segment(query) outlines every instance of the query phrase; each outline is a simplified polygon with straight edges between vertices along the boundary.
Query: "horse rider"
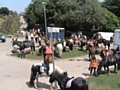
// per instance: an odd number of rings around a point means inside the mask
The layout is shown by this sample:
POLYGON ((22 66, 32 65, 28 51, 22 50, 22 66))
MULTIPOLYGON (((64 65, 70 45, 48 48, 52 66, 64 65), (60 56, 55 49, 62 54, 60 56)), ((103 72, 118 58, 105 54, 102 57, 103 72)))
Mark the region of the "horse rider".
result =
POLYGON ((52 47, 51 47, 49 42, 46 42, 46 47, 44 49, 44 63, 46 66, 48 68, 46 73, 48 74, 46 75, 49 75, 48 70, 49 72, 49 63, 52 63, 52 55, 53 51, 52 53, 52 47))
POLYGON ((89 42, 88 40, 88 44, 91 46, 94 46, 92 38, 89 42))
POLYGON ((92 75, 95 75, 97 73, 95 73, 98 66, 98 61, 95 56, 92 56, 92 59, 89 66, 90 73, 90 77, 92 75), (94 70, 93 74, 92 73, 92 72, 93 68, 94 70))

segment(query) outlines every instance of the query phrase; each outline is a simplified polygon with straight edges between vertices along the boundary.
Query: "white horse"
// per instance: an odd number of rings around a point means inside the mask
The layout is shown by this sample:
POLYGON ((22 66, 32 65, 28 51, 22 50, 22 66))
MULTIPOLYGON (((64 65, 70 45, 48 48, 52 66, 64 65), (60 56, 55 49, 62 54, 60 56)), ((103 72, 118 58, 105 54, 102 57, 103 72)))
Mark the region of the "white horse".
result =
MULTIPOLYGON (((41 76, 46 76, 44 77, 49 76, 54 72, 53 63, 50 63, 49 66, 47 66, 43 63, 35 63, 37 64, 33 64, 31 68, 31 73, 30 80, 30 84, 34 86, 34 88, 38 88, 39 87, 38 82, 38 77, 41 76), (48 74, 47 72, 48 69, 48 74), (35 83, 35 81, 36 81, 36 82, 35 83)), ((59 74, 63 74, 64 72, 62 69, 55 65, 54 68, 55 66, 55 72, 58 72, 59 74)), ((53 89, 53 85, 51 82, 50 89, 51 90, 53 89)))
POLYGON ((63 47, 62 43, 58 43, 56 46, 56 48, 58 52, 59 57, 62 57, 62 53, 63 47))

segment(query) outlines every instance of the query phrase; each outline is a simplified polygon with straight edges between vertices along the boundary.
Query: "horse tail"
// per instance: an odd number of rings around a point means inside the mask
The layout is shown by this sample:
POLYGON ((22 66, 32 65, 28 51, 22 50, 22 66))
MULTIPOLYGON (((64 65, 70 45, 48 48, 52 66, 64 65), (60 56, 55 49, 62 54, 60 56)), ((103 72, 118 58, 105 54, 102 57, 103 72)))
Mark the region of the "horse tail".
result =
POLYGON ((30 84, 33 85, 33 80, 34 76, 33 75, 33 71, 34 65, 32 65, 31 69, 30 80, 30 84))

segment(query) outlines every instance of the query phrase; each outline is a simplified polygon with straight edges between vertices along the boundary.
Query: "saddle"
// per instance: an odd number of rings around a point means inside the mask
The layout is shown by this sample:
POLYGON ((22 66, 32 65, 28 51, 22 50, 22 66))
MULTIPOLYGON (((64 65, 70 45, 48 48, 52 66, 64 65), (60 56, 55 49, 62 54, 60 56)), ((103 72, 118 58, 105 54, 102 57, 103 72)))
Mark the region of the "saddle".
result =
POLYGON ((116 61, 120 63, 120 51, 117 51, 115 55, 115 57, 116 61))
POLYGON ((49 74, 49 63, 48 65, 43 63, 44 64, 40 65, 40 73, 43 74, 45 72, 48 76, 49 74))
POLYGON ((114 60, 113 56, 108 56, 107 58, 110 63, 112 63, 114 60))
POLYGON ((25 46, 29 46, 29 42, 27 41, 25 41, 24 44, 25 46))

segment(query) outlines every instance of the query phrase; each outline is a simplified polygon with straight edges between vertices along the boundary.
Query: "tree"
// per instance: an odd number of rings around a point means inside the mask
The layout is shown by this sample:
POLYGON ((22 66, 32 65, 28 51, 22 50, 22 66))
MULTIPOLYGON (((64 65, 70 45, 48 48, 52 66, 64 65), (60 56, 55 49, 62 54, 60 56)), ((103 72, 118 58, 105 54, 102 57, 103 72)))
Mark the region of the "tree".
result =
POLYGON ((111 12, 106 9, 105 9, 106 23, 103 25, 103 29, 112 30, 113 32, 116 28, 120 28, 119 24, 119 20, 117 16, 111 12))
POLYGON ((29 26, 30 29, 31 27, 32 29, 33 25, 38 24, 42 24, 44 22, 44 18, 43 9, 42 1, 38 0, 32 0, 32 1, 25 10, 25 18, 29 26))
MULTIPOLYGON (((102 24, 101 25, 105 24, 105 15, 103 11, 103 9, 98 1, 99 0, 46 0, 46 8, 47 26, 52 23, 59 27, 65 27, 66 29, 79 30, 90 30, 94 24, 95 25, 98 26, 98 24, 102 24)), ((26 9, 25 15, 26 13, 26 19, 30 27, 33 24, 37 23, 40 24, 44 23, 44 17, 42 1, 38 0, 32 0, 32 1, 26 9)))
POLYGON ((8 15, 9 13, 9 9, 6 7, 1 7, 0 10, 0 14, 4 15, 8 15))
POLYGON ((106 8, 120 18, 120 12, 119 14, 120 10, 120 0, 105 0, 102 4, 102 6, 106 8))
POLYGON ((16 12, 14 15, 10 15, 6 17, 4 22, 2 24, 2 32, 4 33, 8 33, 6 34, 10 33, 14 33, 20 29, 20 24, 19 19, 20 19, 18 15, 16 15, 16 12))

